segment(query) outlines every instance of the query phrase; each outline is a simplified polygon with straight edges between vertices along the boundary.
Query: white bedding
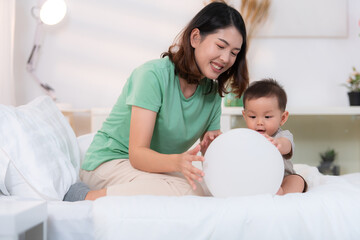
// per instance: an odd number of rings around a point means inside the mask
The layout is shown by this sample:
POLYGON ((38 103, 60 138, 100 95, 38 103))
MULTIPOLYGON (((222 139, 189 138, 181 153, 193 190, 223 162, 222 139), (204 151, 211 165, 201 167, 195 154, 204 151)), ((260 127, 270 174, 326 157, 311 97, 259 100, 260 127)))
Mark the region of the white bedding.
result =
MULTIPOLYGON (((48 240, 136 239, 269 239, 360 239, 360 173, 348 174, 337 177, 320 175, 316 168, 305 165, 295 165, 296 170, 304 175, 309 185, 309 191, 304 194, 290 194, 283 196, 262 195, 222 199, 209 197, 162 197, 148 196, 126 197, 108 197, 99 199, 95 201, 70 202, 48 201, 48 240)), ((17 197, 0 196, 0 201, 21 199, 17 197)))
POLYGON ((48 203, 48 240, 89 240, 94 239, 94 230, 92 217, 92 213, 93 201, 66 202, 54 201, 48 203))
POLYGON ((212 239, 247 239, 251 240, 258 239, 343 239, 360 239, 360 173, 346 175, 339 177, 321 175, 313 168, 303 167, 303 171, 308 173, 306 177, 310 186, 309 192, 303 194, 299 193, 282 196, 260 195, 254 196, 226 198, 196 197, 192 196, 182 197, 161 197, 149 196, 127 197, 109 197, 96 200, 93 207, 95 234, 95 239, 212 239))

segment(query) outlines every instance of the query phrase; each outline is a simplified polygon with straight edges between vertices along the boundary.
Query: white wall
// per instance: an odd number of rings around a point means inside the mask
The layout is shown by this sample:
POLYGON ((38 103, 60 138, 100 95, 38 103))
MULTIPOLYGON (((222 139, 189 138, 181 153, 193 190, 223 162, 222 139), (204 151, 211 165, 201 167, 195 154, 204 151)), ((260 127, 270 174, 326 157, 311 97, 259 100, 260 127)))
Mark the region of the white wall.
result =
MULTIPOLYGON (((177 34, 203 5, 203 0, 186 0, 180 1, 170 0, 101 0, 66 0, 69 10, 65 20, 57 26, 47 26, 45 39, 38 65, 37 73, 40 79, 48 83, 55 88, 59 101, 69 103, 78 108, 101 107, 111 107, 116 100, 126 79, 134 68, 149 59, 158 58, 161 53, 166 50, 177 34)), ((339 85, 346 81, 353 65, 360 69, 360 28, 358 24, 360 17, 360 0, 348 0, 348 36, 344 38, 258 38, 253 41, 249 53, 249 64, 252 81, 265 77, 274 77, 282 83, 289 94, 289 106, 348 106, 348 101, 345 88, 339 85)), ((35 27, 35 21, 30 14, 30 9, 38 2, 35 0, 16 0, 15 71, 17 104, 23 104, 43 93, 37 85, 25 71, 25 64, 31 49, 35 27)))
MULTIPOLYGON (((122 86, 133 69, 147 60, 158 58, 162 52, 166 51, 176 35, 203 6, 203 0, 66 0, 69 11, 64 21, 59 25, 46 28, 46 35, 38 65, 37 73, 40 78, 55 88, 59 102, 70 103, 76 108, 111 107, 115 102, 121 91, 122 86)), ((360 20, 360 0, 348 0, 348 22, 347 37, 335 38, 295 38, 257 38, 252 42, 249 52, 249 63, 251 80, 257 80, 264 77, 273 77, 283 84, 288 94, 289 106, 349 106, 345 88, 339 85, 345 82, 353 65, 360 69, 360 29, 358 25, 360 20)), ((339 160, 342 166, 342 173, 360 171, 360 163, 359 118, 355 117, 350 118, 322 117, 311 119, 304 117, 291 117, 286 127, 294 133, 297 150, 294 161, 317 165, 319 160, 319 152, 334 146, 339 153, 339 160)), ((16 0, 15 66, 16 92, 17 105, 24 104, 43 93, 39 87, 26 72, 26 62, 33 44, 35 21, 30 14, 30 8, 36 4, 38 0, 16 0)), ((303 12, 305 18, 308 12, 303 12)))
MULTIPOLYGON (((166 51, 177 34, 190 19, 203 5, 202 1, 187 0, 183 1, 174 1, 160 0, 156 1, 132 0, 105 0, 101 1, 91 0, 66 0, 69 11, 64 22, 56 26, 47 26, 45 39, 39 61, 37 74, 41 80, 45 81, 55 88, 59 101, 70 103, 77 108, 100 107, 111 107, 117 98, 125 81, 133 69, 148 60, 160 57, 161 52, 166 51)), ((36 96, 42 94, 41 90, 25 71, 25 64, 32 45, 35 22, 30 15, 30 9, 36 1, 32 0, 17 0, 16 51, 15 67, 17 86, 17 104, 24 104, 36 96)))

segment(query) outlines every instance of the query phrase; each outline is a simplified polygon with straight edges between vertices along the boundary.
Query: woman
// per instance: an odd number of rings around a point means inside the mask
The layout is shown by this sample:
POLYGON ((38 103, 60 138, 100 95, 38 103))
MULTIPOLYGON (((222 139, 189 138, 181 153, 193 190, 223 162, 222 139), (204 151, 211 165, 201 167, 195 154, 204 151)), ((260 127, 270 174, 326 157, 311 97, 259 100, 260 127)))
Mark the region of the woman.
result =
POLYGON ((107 195, 138 195, 143 194, 176 196, 187 195, 203 196, 204 192, 199 183, 204 175, 202 171, 192 165, 192 161, 204 161, 203 156, 196 155, 200 151, 204 154, 209 144, 220 134, 221 98, 226 91, 226 87, 230 80, 233 91, 240 96, 249 83, 246 59, 246 33, 244 21, 238 11, 224 3, 214 2, 203 8, 184 29, 179 38, 160 59, 147 62, 133 71, 126 84, 111 113, 95 137, 86 154, 79 177, 91 188, 85 199, 90 200, 107 195), (193 149, 187 151, 200 137, 201 143, 193 149))

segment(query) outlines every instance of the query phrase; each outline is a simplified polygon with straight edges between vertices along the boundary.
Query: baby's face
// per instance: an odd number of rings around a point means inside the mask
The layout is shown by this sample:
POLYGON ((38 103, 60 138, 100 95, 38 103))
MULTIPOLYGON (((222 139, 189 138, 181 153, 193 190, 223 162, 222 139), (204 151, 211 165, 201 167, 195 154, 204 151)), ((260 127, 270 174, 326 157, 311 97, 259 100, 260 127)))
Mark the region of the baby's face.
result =
POLYGON ((283 111, 279 109, 278 102, 277 98, 274 96, 269 97, 263 97, 256 99, 247 100, 245 105, 246 107, 243 112, 243 114, 247 127, 258 132, 262 134, 266 134, 270 136, 274 135, 279 127, 284 124, 287 119, 287 112, 283 112, 283 111))

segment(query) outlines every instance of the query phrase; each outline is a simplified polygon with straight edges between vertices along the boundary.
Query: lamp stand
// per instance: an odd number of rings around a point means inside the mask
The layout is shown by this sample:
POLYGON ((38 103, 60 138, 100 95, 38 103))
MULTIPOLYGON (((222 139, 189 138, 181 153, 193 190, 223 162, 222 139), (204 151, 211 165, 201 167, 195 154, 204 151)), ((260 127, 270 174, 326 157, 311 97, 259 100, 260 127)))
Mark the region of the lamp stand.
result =
POLYGON ((34 44, 31 52, 27 62, 27 66, 26 68, 33 78, 41 87, 45 92, 48 96, 49 95, 55 102, 56 98, 55 90, 49 85, 48 84, 41 81, 40 80, 35 73, 36 69, 36 65, 40 52, 42 42, 43 38, 43 24, 40 20, 37 24, 35 33, 34 44))

